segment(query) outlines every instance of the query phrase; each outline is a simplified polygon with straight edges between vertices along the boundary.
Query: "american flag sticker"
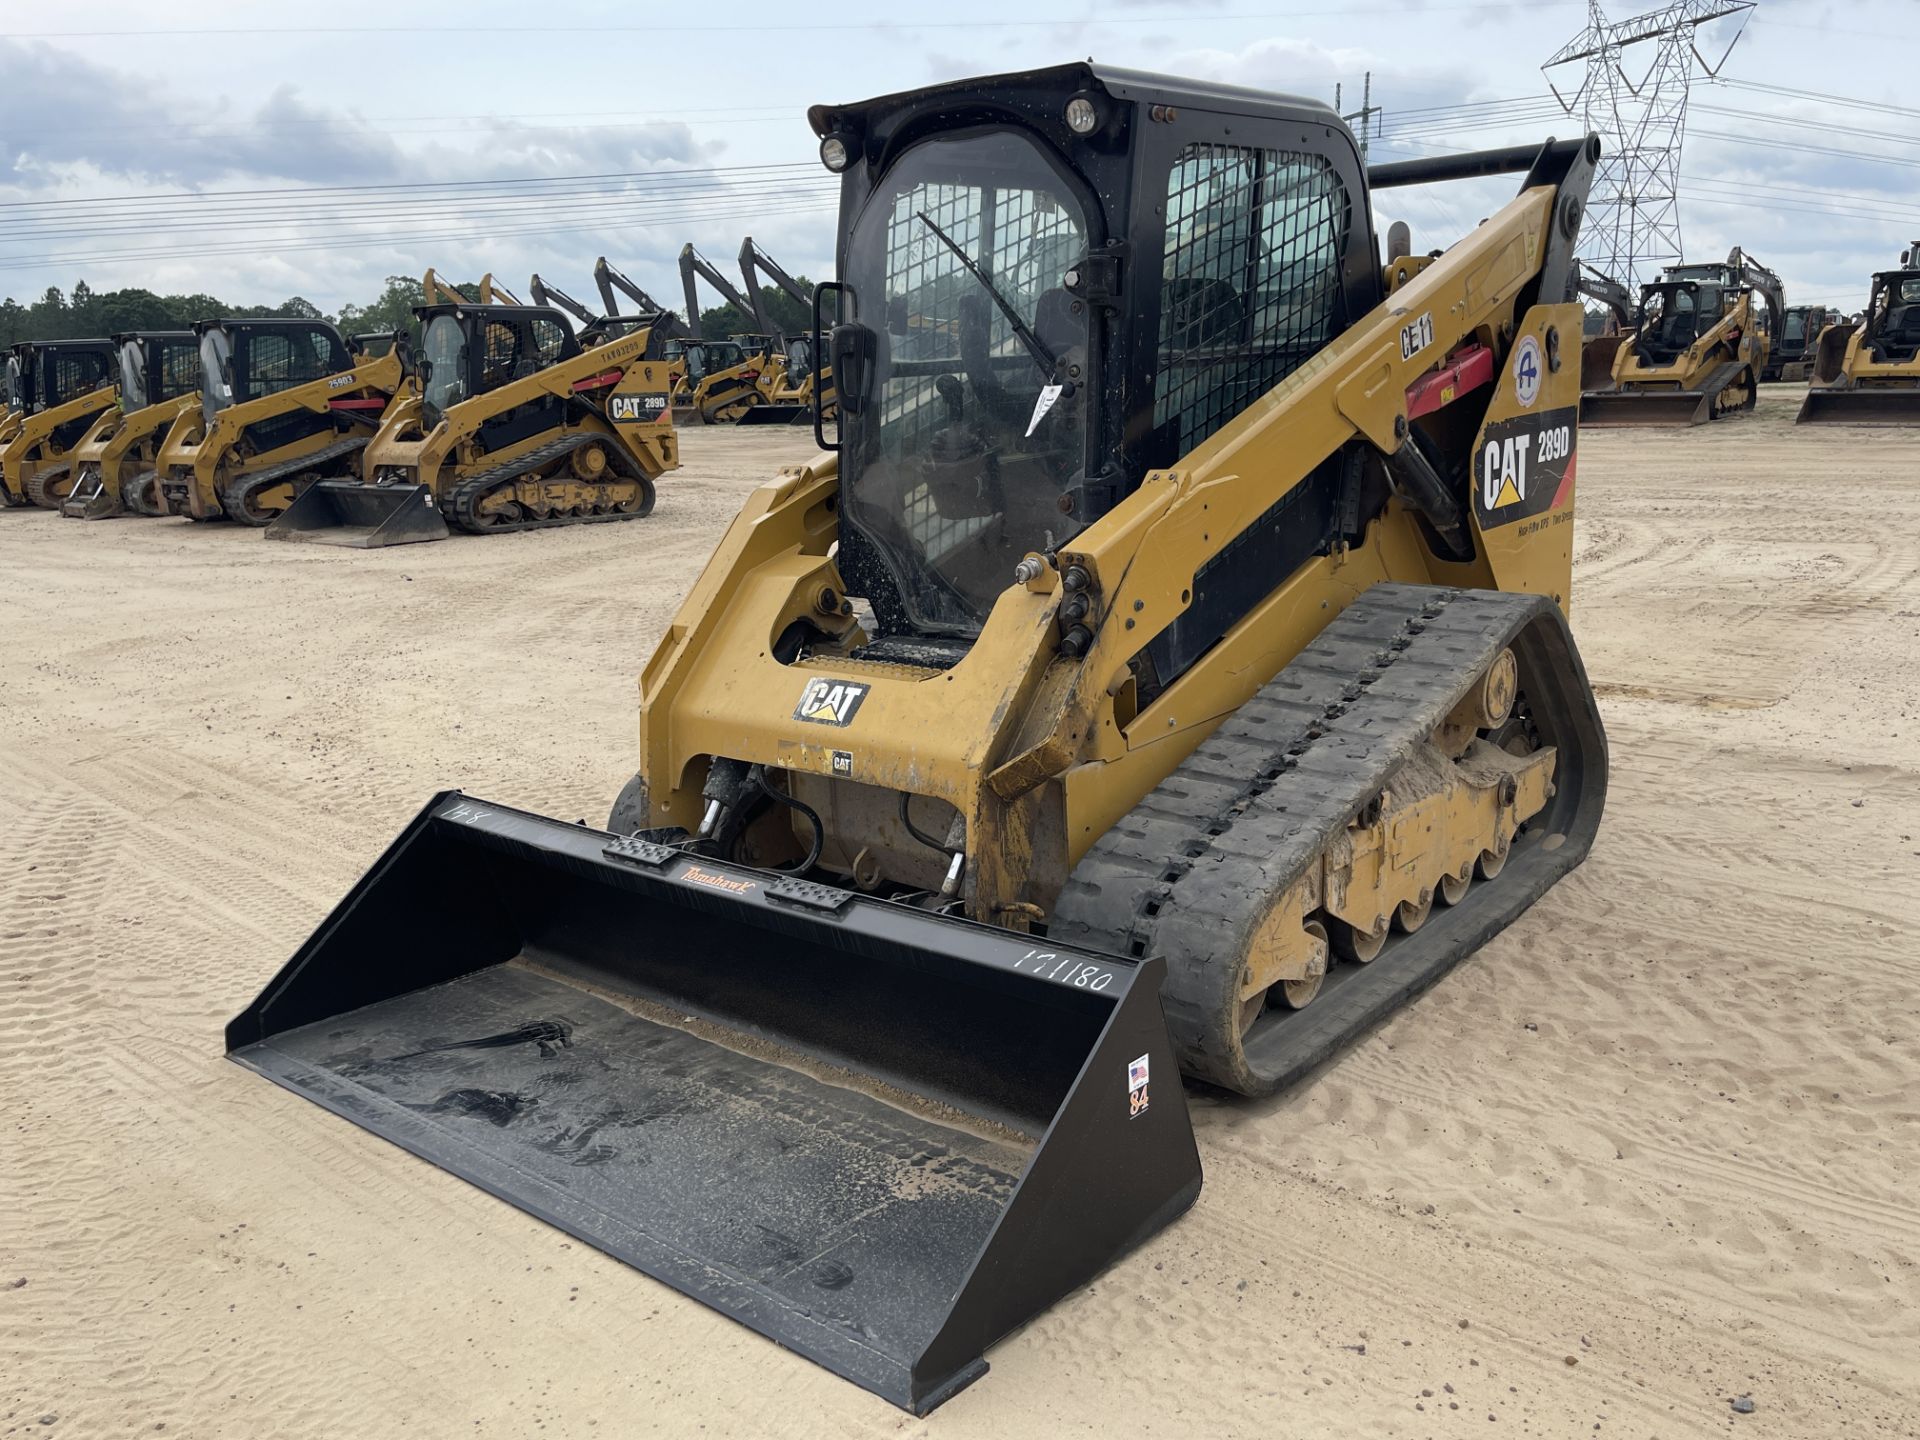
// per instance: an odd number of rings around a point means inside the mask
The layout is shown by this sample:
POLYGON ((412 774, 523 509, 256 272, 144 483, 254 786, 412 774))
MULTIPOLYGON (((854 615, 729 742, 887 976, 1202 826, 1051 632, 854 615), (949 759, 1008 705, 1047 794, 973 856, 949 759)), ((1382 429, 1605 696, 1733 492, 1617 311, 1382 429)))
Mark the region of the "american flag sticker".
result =
POLYGON ((1149 1056, 1143 1055, 1130 1063, 1128 1070, 1128 1089, 1133 1090, 1146 1086, 1149 1078, 1149 1056))

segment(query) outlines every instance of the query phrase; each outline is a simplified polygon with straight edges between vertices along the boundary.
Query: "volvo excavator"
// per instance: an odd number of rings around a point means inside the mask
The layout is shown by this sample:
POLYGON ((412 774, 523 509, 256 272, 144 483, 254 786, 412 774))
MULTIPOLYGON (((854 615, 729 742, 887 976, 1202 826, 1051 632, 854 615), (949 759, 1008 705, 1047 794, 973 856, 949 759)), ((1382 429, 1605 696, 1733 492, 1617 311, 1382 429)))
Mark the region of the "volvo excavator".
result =
POLYGON ((299 319, 227 319, 194 324, 201 362, 201 403, 183 412, 169 427, 157 458, 159 491, 168 513, 201 521, 224 519, 262 528, 291 504, 295 495, 321 477, 339 473, 369 441, 381 415, 403 383, 407 370, 406 347, 397 336, 382 355, 353 350, 331 322, 299 319))
POLYGON ((1753 409, 1759 378, 1766 366, 1772 334, 1786 308, 1778 275, 1734 247, 1724 263, 1668 266, 1659 281, 1642 287, 1632 333, 1620 343, 1605 381, 1585 388, 1581 408, 1583 422, 1593 427, 1692 426, 1753 409))
POLYGON ((772 322, 758 277, 764 272, 787 296, 812 312, 814 289, 801 285, 758 247, 750 235, 744 239, 737 259, 757 330, 773 336, 780 362, 763 373, 763 401, 741 415, 739 424, 795 424, 811 422, 816 388, 825 387, 819 408, 830 418, 834 412, 830 373, 816 361, 811 334, 780 334, 772 322))
POLYGON ((159 448, 173 423, 200 404, 201 377, 198 339, 191 331, 122 333, 113 337, 118 365, 116 403, 104 411, 72 450, 73 482, 59 509, 68 518, 101 519, 127 514, 154 516, 166 514, 159 491, 157 465, 159 448))
POLYGON ((823 453, 764 484, 733 522, 640 676, 639 767, 600 829, 449 791, 429 803, 226 1033, 234 1060, 507 1199, 910 1410, 924 1413, 984 1372, 987 1348, 1182 1214, 1201 1180, 1181 1079, 1252 1096, 1304 1079, 1518 918, 1587 855, 1603 807, 1608 749, 1569 623, 1582 317, 1574 261, 1598 138, 1368 166, 1347 126, 1321 102, 1082 64, 949 83, 809 113, 842 197, 830 353, 841 407, 823 453), (1377 254, 1370 196, 1384 188, 1511 174, 1514 197, 1443 251, 1377 254))
POLYGON ((1603 388, 1610 383, 1614 361, 1620 347, 1633 331, 1635 306, 1633 293, 1616 280, 1582 261, 1579 265, 1577 287, 1581 295, 1598 303, 1607 314, 1603 333, 1584 335, 1582 353, 1582 392, 1603 388))
POLYGON ((15 400, 0 449, 0 508, 29 506, 58 509, 74 484, 74 448, 114 404, 114 343, 106 338, 22 342, 13 346, 8 362, 9 388, 15 400))
POLYGON ((1867 308, 1859 322, 1829 325, 1819 337, 1807 396, 1796 418, 1798 423, 1838 422, 1890 426, 1920 426, 1920 240, 1902 253, 1900 268, 1874 274, 1867 308))
POLYGON ((446 538, 454 528, 471 535, 643 517, 653 510, 656 479, 679 465, 669 397, 668 367, 651 330, 599 319, 575 335, 560 309, 538 305, 449 303, 414 307, 422 334, 415 390, 389 407, 360 459, 361 477, 322 480, 308 488, 266 530, 270 539, 316 541, 365 548, 446 538))

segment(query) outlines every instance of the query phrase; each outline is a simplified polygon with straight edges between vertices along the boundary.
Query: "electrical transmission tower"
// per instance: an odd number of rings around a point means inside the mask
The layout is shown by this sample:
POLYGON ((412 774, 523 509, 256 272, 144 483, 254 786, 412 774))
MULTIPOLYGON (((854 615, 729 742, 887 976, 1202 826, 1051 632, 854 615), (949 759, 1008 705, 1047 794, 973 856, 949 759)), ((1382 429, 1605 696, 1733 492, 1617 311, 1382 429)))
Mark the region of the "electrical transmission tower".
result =
POLYGON ((1655 277, 1660 266, 1684 259, 1678 204, 1678 179, 1690 84, 1696 75, 1717 76, 1736 43, 1757 0, 1679 0, 1627 20, 1608 21, 1598 0, 1588 0, 1588 24, 1541 68, 1564 109, 1602 137, 1603 155, 1596 174, 1579 245, 1580 257, 1631 289, 1655 277), (1584 66, 1577 87, 1565 67, 1584 66), (1719 57, 1711 61, 1701 48, 1703 43, 1719 57))

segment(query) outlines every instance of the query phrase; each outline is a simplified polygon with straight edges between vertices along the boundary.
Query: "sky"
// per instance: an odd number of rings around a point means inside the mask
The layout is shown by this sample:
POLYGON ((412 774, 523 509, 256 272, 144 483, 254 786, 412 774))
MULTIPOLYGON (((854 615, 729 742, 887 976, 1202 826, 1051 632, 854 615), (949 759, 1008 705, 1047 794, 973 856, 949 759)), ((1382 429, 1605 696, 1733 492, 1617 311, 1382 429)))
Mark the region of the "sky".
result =
MULTIPOLYGON (((664 304, 679 306, 678 251, 690 240, 727 272, 746 233, 791 273, 832 274, 835 190, 804 117, 805 107, 1082 58, 1313 96, 1353 110, 1370 71, 1376 161, 1574 134, 1539 67, 1587 24, 1587 0, 1479 3, 1468 0, 976 0, 962 8, 849 0, 835 7, 752 7, 771 23, 744 26, 739 8, 586 0, 386 4, 341 0, 322 8, 217 0, 92 0, 86 7, 4 2, 0 26, 0 294, 27 301, 53 285, 211 293, 235 303, 274 303, 298 293, 328 311, 373 299, 391 273, 496 274, 518 289, 532 272, 586 301, 594 257, 605 255, 664 304)), ((1715 82, 1693 86, 1679 209, 1686 259, 1717 260, 1736 244, 1782 274, 1790 301, 1860 308, 1869 277, 1920 236, 1920 94, 1911 83, 1920 43, 1920 0, 1760 0, 1715 82)), ((1375 219, 1409 221, 1417 251, 1446 245, 1513 192, 1509 179, 1380 194, 1375 219)), ((1725 39, 1710 32, 1700 48, 1718 63, 1725 39)), ((1564 92, 1579 84, 1579 68, 1553 76, 1564 92)), ((1606 9, 1617 20, 1641 10, 1630 2, 1606 9)))

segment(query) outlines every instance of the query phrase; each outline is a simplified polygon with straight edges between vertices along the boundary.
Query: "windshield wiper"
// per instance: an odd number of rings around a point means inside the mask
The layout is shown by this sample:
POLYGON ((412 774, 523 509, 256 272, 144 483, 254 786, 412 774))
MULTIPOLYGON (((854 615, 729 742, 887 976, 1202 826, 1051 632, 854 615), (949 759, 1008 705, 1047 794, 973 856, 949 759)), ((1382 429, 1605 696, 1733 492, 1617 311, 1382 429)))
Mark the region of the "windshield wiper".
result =
POLYGON ((916 215, 955 256, 987 293, 1007 320, 1011 328, 1044 372, 1049 383, 1054 380, 1058 362, 1056 357, 1026 325, 1011 304, 990 278, 946 232, 923 211, 916 215))

